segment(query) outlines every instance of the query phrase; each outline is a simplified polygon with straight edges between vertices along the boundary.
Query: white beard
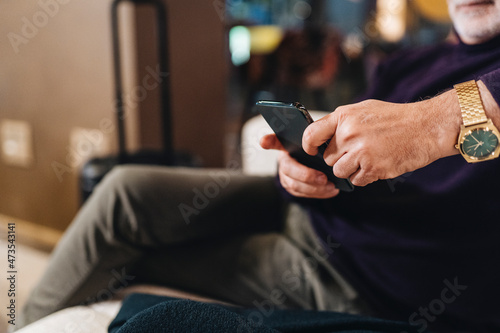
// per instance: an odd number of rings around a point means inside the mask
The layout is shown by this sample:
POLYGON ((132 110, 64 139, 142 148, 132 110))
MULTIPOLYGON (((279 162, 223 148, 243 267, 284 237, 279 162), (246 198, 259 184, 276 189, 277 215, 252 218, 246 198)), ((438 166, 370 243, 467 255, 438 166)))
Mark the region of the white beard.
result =
POLYGON ((487 41, 500 34, 500 2, 489 6, 487 8, 479 7, 474 10, 460 10, 454 11, 451 6, 456 6, 457 3, 468 3, 472 0, 458 1, 449 0, 450 6, 450 15, 453 20, 455 29, 461 38, 465 41, 474 41, 474 43, 481 43, 487 41))

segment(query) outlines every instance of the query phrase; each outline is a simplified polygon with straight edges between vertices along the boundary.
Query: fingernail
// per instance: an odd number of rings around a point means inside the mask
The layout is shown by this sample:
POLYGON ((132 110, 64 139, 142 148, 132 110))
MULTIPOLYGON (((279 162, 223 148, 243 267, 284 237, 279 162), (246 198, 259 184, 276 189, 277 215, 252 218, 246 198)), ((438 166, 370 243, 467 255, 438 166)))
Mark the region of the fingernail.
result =
POLYGON ((336 188, 334 184, 330 183, 329 183, 326 188, 328 192, 329 191, 334 191, 336 188))
POLYGON ((317 185, 318 184, 324 184, 327 180, 326 176, 323 174, 319 175, 316 178, 317 185))

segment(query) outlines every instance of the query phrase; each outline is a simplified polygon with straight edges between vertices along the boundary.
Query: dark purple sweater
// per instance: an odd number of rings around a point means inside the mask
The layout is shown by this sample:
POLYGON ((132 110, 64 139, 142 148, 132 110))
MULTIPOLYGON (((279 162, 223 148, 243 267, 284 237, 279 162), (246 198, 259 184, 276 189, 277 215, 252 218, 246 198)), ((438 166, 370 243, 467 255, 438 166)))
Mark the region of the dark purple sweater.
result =
MULTIPOLYGON (((458 155, 439 160, 424 168, 388 181, 380 181, 328 200, 312 200, 296 199, 309 208, 315 230, 324 242, 328 238, 342 245, 328 258, 381 317, 407 321, 420 327, 447 331, 500 332, 500 159, 472 165, 458 155)), ((411 102, 434 96, 458 83, 473 79, 483 80, 500 105, 500 37, 485 44, 476 46, 443 44, 419 50, 406 51, 388 60, 377 69, 374 81, 364 97, 400 103, 411 102)))

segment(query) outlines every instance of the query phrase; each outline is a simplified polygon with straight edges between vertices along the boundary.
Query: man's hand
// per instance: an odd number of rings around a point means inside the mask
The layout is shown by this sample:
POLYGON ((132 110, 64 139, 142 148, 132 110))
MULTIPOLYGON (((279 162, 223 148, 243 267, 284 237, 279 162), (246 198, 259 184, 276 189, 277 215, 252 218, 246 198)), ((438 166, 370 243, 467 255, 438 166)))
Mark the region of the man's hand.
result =
POLYGON ((311 124, 303 134, 303 149, 309 154, 315 155, 319 146, 328 140, 332 140, 324 154, 325 162, 333 168, 334 174, 340 178, 349 178, 355 186, 364 186, 377 180, 394 178, 423 167, 440 158, 458 153, 455 146, 461 122, 461 115, 458 100, 454 89, 431 99, 416 103, 406 104, 397 104, 371 100, 367 100, 360 103, 340 107, 333 113, 311 124))
MULTIPOLYGON (((416 103, 396 104, 373 100, 367 100, 360 103, 340 107, 333 113, 311 124, 304 133, 302 145, 307 154, 316 155, 318 146, 330 140, 324 155, 326 163, 333 167, 334 174, 340 178, 348 178, 355 186, 364 186, 377 180, 395 178, 405 173, 419 169, 441 158, 459 153, 455 147, 462 122, 460 106, 454 89, 433 98, 416 103)), ((287 191, 296 196, 315 198, 326 198, 336 196, 339 192, 320 172, 304 166, 289 156, 274 135, 269 135, 262 138, 261 143, 262 148, 281 150, 279 172, 282 184, 287 191)), ((478 80, 478 85, 487 116, 492 119, 496 126, 500 128, 500 108, 484 84, 478 80)))
POLYGON ((297 197, 301 197, 323 199, 330 198, 338 195, 339 190, 335 188, 334 184, 328 181, 326 175, 319 171, 307 167, 293 159, 283 147, 274 134, 263 136, 260 142, 261 146, 265 149, 271 149, 280 150, 278 161, 279 163, 278 170, 282 186, 291 194, 297 197))

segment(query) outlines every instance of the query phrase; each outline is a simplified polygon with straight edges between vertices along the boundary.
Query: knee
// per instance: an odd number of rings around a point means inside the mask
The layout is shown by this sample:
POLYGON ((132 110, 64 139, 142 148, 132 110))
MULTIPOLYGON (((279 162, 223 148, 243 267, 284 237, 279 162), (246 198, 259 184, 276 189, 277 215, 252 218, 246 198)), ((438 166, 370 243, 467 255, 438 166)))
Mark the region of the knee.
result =
POLYGON ((143 189, 145 187, 143 179, 145 172, 141 171, 141 168, 136 166, 116 166, 101 180, 94 190, 93 197, 99 197, 99 200, 104 200, 106 201, 114 197, 127 197, 132 193, 140 193, 143 189))
POLYGON ((129 187, 130 188, 137 188, 141 184, 140 179, 141 172, 138 167, 134 166, 116 166, 104 177, 99 186, 107 189, 111 189, 115 190, 129 187))
POLYGON ((134 166, 116 166, 103 178, 95 189, 87 204, 87 209, 93 210, 95 215, 99 216, 100 226, 106 238, 112 239, 117 238, 131 240, 133 237, 133 232, 138 226, 141 208, 137 203, 140 202, 139 196, 143 196, 145 192, 141 193, 140 191, 145 191, 145 186, 141 180, 142 168, 134 166))

